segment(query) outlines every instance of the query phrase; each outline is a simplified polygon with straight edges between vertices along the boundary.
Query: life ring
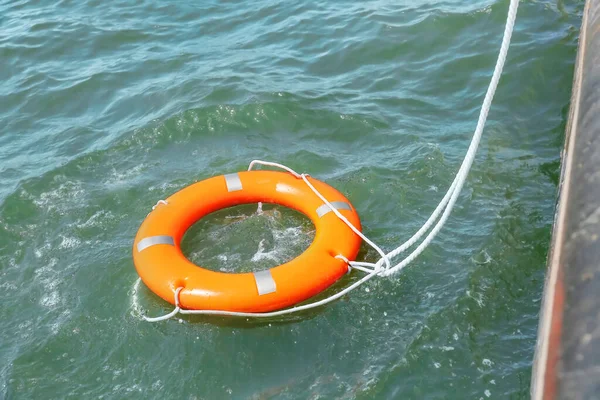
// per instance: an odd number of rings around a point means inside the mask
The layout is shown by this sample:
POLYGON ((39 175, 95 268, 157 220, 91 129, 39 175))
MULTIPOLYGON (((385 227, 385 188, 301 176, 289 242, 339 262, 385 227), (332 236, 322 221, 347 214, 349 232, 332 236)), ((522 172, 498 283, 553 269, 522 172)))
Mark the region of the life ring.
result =
MULTIPOLYGON (((350 260, 354 260, 359 250, 361 239, 324 204, 310 189, 303 180, 285 172, 263 171, 242 172, 214 177, 191 185, 172 195, 154 209, 141 224, 134 241, 133 256, 135 267, 142 280, 151 291, 172 304, 177 288, 183 288, 179 293, 179 302, 182 308, 198 310, 217 310, 247 312, 265 312, 285 308, 303 301, 321 292, 333 284, 349 270, 347 263, 336 256, 340 255, 350 260), (204 216, 221 209, 242 204, 259 202, 279 204, 297 210, 311 219, 316 229, 314 241, 301 255, 291 261, 268 270, 249 273, 225 273, 204 269, 190 262, 182 253, 180 243, 187 229, 204 216)), ((311 184, 343 215, 359 230, 360 221, 355 209, 344 195, 332 187, 311 177, 307 177, 311 184)))

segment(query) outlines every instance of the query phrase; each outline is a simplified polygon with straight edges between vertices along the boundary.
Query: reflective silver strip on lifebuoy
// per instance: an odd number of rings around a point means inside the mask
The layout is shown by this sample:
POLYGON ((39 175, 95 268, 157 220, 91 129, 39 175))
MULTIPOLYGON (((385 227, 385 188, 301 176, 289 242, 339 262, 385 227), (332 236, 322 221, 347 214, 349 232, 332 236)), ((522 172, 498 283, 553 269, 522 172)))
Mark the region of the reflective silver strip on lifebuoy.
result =
POLYGON ((226 182, 228 192, 232 192, 241 190, 243 189, 241 181, 238 173, 231 173, 233 174, 228 174, 224 175, 226 182))
POLYGON ((271 274, 271 270, 262 270, 264 271, 253 272, 254 275, 259 295, 263 295, 271 293, 276 292, 276 284, 271 274))
POLYGON ((137 247, 138 253, 145 249, 152 246, 160 244, 175 245, 174 238, 171 236, 163 235, 154 236, 148 237, 143 239, 138 242, 137 247))
MULTIPOLYGON (((340 201, 333 201, 335 202, 331 202, 331 204, 335 209, 340 210, 352 210, 351 206, 348 203, 340 201)), ((318 217, 322 217, 328 213, 332 211, 328 205, 324 204, 319 207, 316 210, 318 217)))

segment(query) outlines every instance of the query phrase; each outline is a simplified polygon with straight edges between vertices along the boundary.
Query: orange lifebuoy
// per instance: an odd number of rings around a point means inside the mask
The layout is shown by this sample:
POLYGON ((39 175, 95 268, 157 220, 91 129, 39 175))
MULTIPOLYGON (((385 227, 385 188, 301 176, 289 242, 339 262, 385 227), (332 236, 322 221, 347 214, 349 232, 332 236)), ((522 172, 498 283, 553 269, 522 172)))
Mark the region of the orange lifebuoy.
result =
MULTIPOLYGON (((335 256, 340 255, 353 261, 359 250, 361 239, 316 196, 302 180, 288 173, 272 171, 247 171, 210 178, 187 187, 176 193, 157 206, 142 223, 134 241, 133 252, 134 264, 141 279, 156 295, 173 304, 176 290, 182 286, 178 299, 182 308, 198 310, 217 310, 247 312, 263 312, 281 309, 303 301, 323 291, 334 283, 348 271, 348 264, 335 256), (180 243, 187 229, 204 216, 221 209, 237 205, 256 202, 274 203, 298 210, 311 219, 316 229, 314 241, 301 255, 291 261, 268 270, 250 273, 226 273, 207 270, 192 263, 182 253, 180 243)), ((359 230, 360 220, 353 206, 340 192, 328 185, 308 176, 312 185, 341 213, 359 230)))

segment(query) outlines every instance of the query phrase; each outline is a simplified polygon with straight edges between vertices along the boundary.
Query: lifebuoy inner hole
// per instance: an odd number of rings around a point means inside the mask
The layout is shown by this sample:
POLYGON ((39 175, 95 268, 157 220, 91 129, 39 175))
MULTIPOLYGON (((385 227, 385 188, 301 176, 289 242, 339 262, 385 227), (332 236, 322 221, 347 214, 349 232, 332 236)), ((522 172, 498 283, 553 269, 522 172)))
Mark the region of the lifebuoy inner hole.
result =
POLYGON ((197 221, 185 234, 181 243, 183 254, 193 263, 206 269, 224 272, 237 273, 258 271, 269 269, 294 259, 308 248, 314 239, 315 228, 311 220, 303 214, 290 208, 274 204, 263 203, 260 209, 257 204, 248 204, 226 208, 210 214, 197 221))

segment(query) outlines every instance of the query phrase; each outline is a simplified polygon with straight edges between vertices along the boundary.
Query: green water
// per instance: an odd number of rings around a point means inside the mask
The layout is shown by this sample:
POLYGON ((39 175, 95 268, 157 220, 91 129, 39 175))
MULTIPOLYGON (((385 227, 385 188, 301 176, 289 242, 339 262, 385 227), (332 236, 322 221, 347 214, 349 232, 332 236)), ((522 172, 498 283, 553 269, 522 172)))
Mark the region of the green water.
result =
MULTIPOLYGON (((135 231, 155 202, 200 179, 245 169, 254 157, 281 162, 325 181, 342 191, 358 209, 365 233, 387 250, 410 237, 425 221, 450 184, 466 151, 497 55, 509 1, 451 0, 248 2, 103 1, 20 1, 0 1, 0 399, 448 399, 528 398, 533 353, 580 20, 584 1, 532 0, 521 3, 511 49, 473 170, 448 224, 424 254, 398 276, 373 281, 340 301, 315 311, 264 321, 193 317, 153 324, 140 320, 139 311, 159 316, 172 308, 142 286, 137 290, 131 251, 135 231)), ((312 238, 312 224, 297 214, 280 208, 256 216, 252 205, 210 216, 187 235, 183 246, 190 259, 216 269, 239 271, 277 264, 301 251, 312 238)), ((374 251, 364 247, 358 259, 375 261, 374 251)), ((356 272, 342 279, 338 288, 359 278, 356 272)))

